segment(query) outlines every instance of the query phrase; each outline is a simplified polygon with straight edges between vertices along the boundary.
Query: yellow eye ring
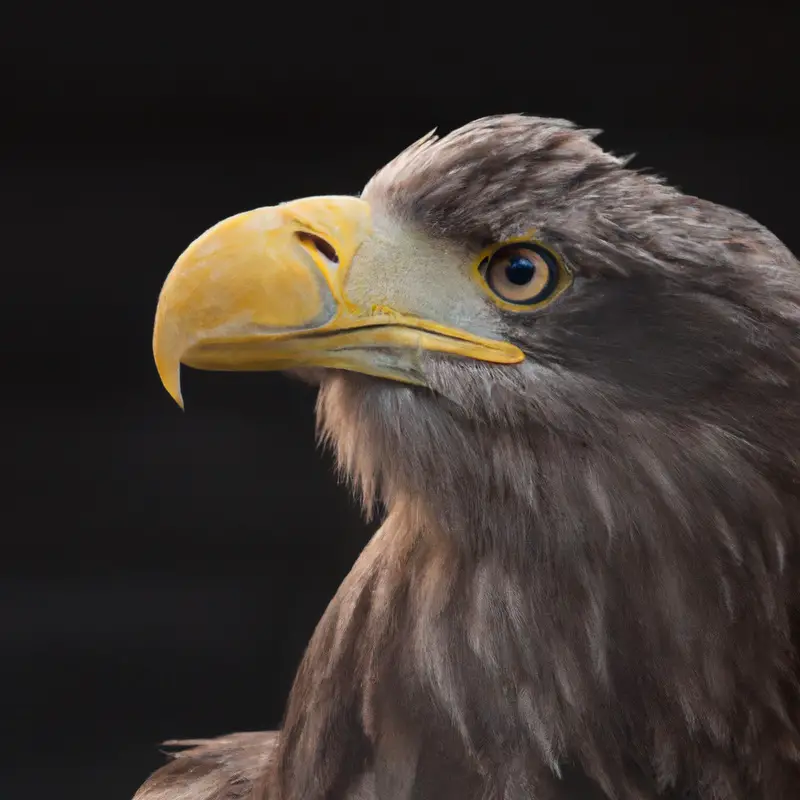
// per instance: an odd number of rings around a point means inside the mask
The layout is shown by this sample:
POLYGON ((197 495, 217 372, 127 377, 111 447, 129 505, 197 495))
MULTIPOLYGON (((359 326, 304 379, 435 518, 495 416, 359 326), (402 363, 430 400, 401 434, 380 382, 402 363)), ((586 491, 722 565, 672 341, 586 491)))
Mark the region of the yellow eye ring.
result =
POLYGON ((519 311, 531 311, 548 303, 570 285, 571 277, 561 260, 550 250, 537 242, 525 239, 505 243, 482 256, 478 264, 477 271, 482 283, 494 301, 503 308, 519 311))

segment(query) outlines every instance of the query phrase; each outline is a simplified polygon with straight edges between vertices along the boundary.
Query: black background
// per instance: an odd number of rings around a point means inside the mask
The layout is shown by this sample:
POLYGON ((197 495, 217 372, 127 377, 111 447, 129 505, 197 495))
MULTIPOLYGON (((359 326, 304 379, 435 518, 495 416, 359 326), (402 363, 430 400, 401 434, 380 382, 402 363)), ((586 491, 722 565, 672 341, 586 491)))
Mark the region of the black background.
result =
POLYGON ((372 6, 217 6, 176 11, 134 4, 82 10, 73 5, 5 11, 0 30, 2 78, 0 205, 3 478, 0 508, 0 800, 128 798, 160 760, 158 741, 277 726, 296 664, 321 612, 373 528, 365 524, 313 439, 313 390, 279 376, 184 373, 185 414, 160 387, 150 353, 151 320, 162 279, 185 245, 214 222, 237 211, 309 194, 353 193, 400 148, 435 126, 445 131, 482 114, 515 111, 563 117, 606 130, 600 143, 658 171, 688 192, 748 211, 798 252, 797 201, 798 23, 791 9, 676 11, 648 6, 616 12, 608 6, 511 9, 491 3, 457 11, 376 4, 372 6))

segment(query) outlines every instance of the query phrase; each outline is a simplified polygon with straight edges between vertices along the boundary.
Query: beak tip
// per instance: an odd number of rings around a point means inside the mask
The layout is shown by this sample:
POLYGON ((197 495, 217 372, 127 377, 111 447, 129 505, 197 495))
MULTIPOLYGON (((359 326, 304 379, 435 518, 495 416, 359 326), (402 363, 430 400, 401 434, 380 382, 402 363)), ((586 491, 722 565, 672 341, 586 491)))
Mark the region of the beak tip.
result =
POLYGON ((162 384, 168 393, 181 409, 185 411, 185 407, 181 389, 180 362, 170 358, 166 364, 162 361, 156 358, 156 364, 162 384))
POLYGON ((153 354, 156 368, 162 384, 168 393, 181 409, 185 411, 181 388, 181 355, 185 349, 183 338, 173 326, 164 326, 163 321, 163 314, 159 305, 153 337, 153 354))
POLYGON ((185 406, 180 385, 180 373, 177 372, 173 381, 164 381, 164 385, 167 391, 174 401, 175 401, 182 411, 185 411, 185 406))

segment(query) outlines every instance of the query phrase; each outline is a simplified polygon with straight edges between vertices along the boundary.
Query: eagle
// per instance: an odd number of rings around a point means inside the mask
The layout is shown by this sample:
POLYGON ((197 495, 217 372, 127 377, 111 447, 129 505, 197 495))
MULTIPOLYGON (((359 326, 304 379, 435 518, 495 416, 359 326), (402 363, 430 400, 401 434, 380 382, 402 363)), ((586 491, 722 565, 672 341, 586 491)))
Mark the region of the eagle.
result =
POLYGON ((314 196, 253 210, 224 219, 190 244, 168 273, 158 300, 152 344, 161 382, 181 407, 180 365, 207 370, 279 370, 318 385, 317 428, 369 513, 383 520, 321 617, 296 674, 280 730, 185 742, 137 793, 136 800, 511 800, 608 799, 783 800, 800 796, 800 278, 797 259, 771 232, 745 214, 684 193, 596 144, 597 133, 565 120, 500 114, 472 122, 444 136, 427 134, 373 175, 359 196, 314 196))

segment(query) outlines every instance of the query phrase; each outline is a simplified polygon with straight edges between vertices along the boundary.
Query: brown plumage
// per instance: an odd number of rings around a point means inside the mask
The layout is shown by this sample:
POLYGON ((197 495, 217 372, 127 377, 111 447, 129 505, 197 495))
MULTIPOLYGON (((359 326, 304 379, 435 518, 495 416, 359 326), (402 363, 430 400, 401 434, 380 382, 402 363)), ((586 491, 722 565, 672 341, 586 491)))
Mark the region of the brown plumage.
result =
POLYGON ((535 229, 537 239, 559 254, 575 277, 570 288, 550 305, 522 315, 489 305, 480 323, 526 354, 521 364, 494 364, 423 351, 414 364, 415 386, 336 368, 308 374, 320 383, 318 418, 322 437, 333 446, 343 473, 361 490, 368 508, 381 501, 387 516, 323 615, 297 674, 280 733, 231 736, 182 751, 143 786, 136 800, 516 799, 693 797, 699 800, 783 800, 800 796, 800 689, 798 685, 800 364, 800 275, 796 259, 773 235, 744 214, 686 195, 602 152, 587 133, 561 121, 511 116, 477 121, 440 140, 425 138, 382 169, 362 193, 381 223, 413 240, 435 288, 438 252, 456 260, 535 229))

